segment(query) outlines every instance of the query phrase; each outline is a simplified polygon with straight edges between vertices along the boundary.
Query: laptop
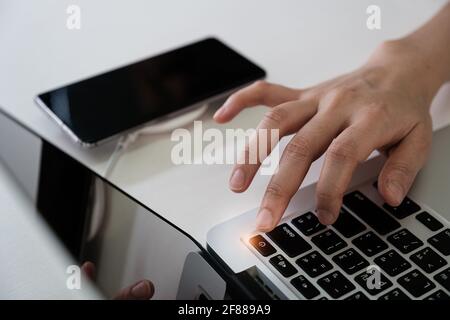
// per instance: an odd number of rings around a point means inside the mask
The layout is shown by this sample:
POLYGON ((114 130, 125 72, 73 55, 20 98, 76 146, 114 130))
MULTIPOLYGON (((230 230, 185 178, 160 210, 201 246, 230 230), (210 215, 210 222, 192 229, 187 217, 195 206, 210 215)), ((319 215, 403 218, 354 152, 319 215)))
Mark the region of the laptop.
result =
POLYGON ((245 274, 262 293, 264 298, 279 299, 323 300, 331 299, 348 300, 449 300, 450 293, 450 125, 435 132, 431 154, 425 168, 421 171, 408 195, 400 206, 392 207, 386 204, 378 193, 376 179, 384 160, 382 155, 367 161, 358 169, 344 198, 339 218, 332 226, 321 225, 314 214, 314 184, 299 190, 292 200, 282 220, 273 231, 267 233, 255 232, 257 208, 216 226, 207 234, 208 249, 230 274, 239 275, 245 274))

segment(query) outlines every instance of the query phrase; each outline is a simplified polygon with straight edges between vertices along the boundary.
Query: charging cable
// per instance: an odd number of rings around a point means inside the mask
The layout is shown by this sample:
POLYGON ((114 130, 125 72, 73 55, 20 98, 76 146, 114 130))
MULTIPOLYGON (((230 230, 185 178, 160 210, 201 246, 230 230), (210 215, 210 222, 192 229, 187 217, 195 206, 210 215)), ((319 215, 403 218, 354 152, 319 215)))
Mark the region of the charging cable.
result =
POLYGON ((107 166, 105 170, 104 177, 109 178, 113 171, 119 159, 130 146, 137 141, 139 137, 146 135, 166 133, 187 125, 203 116, 206 112, 208 108, 208 103, 194 110, 160 123, 153 124, 123 136, 119 140, 111 156, 108 161, 107 166))

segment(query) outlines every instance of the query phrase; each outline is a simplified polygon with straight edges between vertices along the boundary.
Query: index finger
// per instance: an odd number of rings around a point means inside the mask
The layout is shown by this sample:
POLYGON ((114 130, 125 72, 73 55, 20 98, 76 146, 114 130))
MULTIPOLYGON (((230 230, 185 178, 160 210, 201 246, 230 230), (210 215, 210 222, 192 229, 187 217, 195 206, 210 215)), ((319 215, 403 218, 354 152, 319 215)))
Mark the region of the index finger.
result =
POLYGON ((276 224, 277 225, 288 205, 290 200, 300 186, 311 164, 327 147, 338 133, 341 127, 342 119, 329 113, 317 113, 292 139, 286 147, 281 158, 278 170, 269 183, 262 201, 260 210, 257 219, 257 230, 266 231, 272 230, 276 224))
POLYGON ((214 120, 220 123, 228 122, 236 116, 239 112, 248 107, 251 107, 259 105, 265 105, 271 107, 273 107, 282 103, 298 99, 301 91, 278 85, 269 83, 265 81, 257 81, 251 85, 240 90, 230 96, 226 101, 222 107, 218 109, 214 116, 214 120))

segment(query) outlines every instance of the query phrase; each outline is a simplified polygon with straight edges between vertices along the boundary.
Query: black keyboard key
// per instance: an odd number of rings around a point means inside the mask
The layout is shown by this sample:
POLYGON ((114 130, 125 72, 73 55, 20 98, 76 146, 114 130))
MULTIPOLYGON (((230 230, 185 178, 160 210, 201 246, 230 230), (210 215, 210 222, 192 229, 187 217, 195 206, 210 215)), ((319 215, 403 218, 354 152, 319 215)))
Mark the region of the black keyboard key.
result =
POLYGON ((450 296, 446 294, 443 290, 437 290, 437 291, 428 296, 423 299, 425 300, 429 300, 442 301, 446 301, 450 300, 450 296))
POLYGON ((416 298, 421 296, 434 289, 437 286, 418 270, 414 270, 401 277, 397 280, 400 285, 416 298))
POLYGON ((416 214, 416 219, 418 220, 430 230, 432 231, 436 231, 442 228, 443 226, 444 225, 430 214, 428 212, 424 211, 417 215, 416 214))
POLYGON ((423 270, 428 273, 431 273, 439 269, 448 263, 438 254, 430 248, 425 248, 421 250, 410 256, 410 259, 416 264, 423 270))
POLYGON ((337 220, 333 225, 334 228, 344 236, 348 238, 352 237, 366 230, 366 227, 358 220, 349 213, 343 206, 340 210, 339 216, 337 220))
POLYGON ((300 275, 300 276, 296 277, 291 280, 291 284, 307 299, 311 299, 319 295, 320 294, 319 290, 312 285, 304 276, 300 275))
POLYGON ((311 245, 309 244, 289 226, 286 224, 281 224, 266 235, 276 244, 290 257, 294 257, 299 255, 311 249, 311 245))
POLYGON ((276 252, 276 250, 265 238, 260 235, 257 235, 249 239, 250 244, 263 256, 266 257, 276 252))
POLYGON ((386 300, 384 301, 391 300, 410 300, 410 299, 404 292, 397 288, 392 290, 378 298, 378 300, 386 300))
POLYGON ((370 300, 367 296, 360 291, 346 298, 345 300, 370 300))
POLYGON ((329 229, 311 238, 311 241, 317 246, 326 254, 330 254, 334 253, 347 246, 346 242, 341 238, 333 231, 329 229))
POLYGON ((355 273, 368 266, 369 266, 369 262, 365 259, 355 250, 351 248, 340 253, 333 257, 332 260, 348 274, 351 275, 355 273))
POLYGON ((423 242, 414 235, 411 232, 406 229, 403 229, 387 237, 387 240, 393 245, 400 251, 405 254, 406 254, 422 246, 423 242))
POLYGON ((355 277, 355 281, 365 290, 371 295, 375 295, 387 289, 393 285, 391 281, 382 273, 375 269, 371 269, 373 270, 369 272, 366 271, 362 273, 355 277), (374 274, 375 271, 379 275, 374 274))
POLYGON ((309 236, 313 234, 326 228, 325 226, 321 224, 317 218, 312 212, 308 212, 292 220, 292 224, 300 231, 306 236, 309 236))
POLYGON ((296 262, 310 277, 315 277, 324 273, 332 269, 332 265, 317 251, 314 251, 304 256, 299 258, 296 262))
POLYGON ((407 270, 412 266, 410 263, 394 250, 390 250, 374 259, 374 262, 390 276, 396 276, 403 272, 407 270))
POLYGON ((421 210, 420 206, 418 205, 413 201, 407 197, 405 197, 405 198, 399 206, 395 207, 390 206, 386 202, 383 206, 384 208, 398 219, 402 219, 421 210))
POLYGON ((434 236, 428 239, 428 243, 429 243, 441 253, 446 256, 450 255, 450 229, 446 229, 434 236))
POLYGON ((288 278, 296 273, 297 273, 297 271, 295 267, 280 254, 278 254, 270 259, 269 261, 283 276, 288 278))
POLYGON ((434 279, 448 291, 450 292, 450 268, 448 268, 443 271, 439 273, 434 276, 434 279))
POLYGON ((355 191, 344 196, 344 205, 370 226, 376 231, 382 235, 385 235, 399 228, 400 226, 399 222, 397 221, 388 214, 360 192, 359 191, 355 191))
POLYGON ((333 298, 335 299, 339 298, 355 289, 355 286, 344 276, 339 271, 335 271, 319 279, 317 283, 333 298))
POLYGON ((383 251, 388 248, 388 245, 381 239, 371 231, 370 231, 356 238, 352 241, 353 244, 365 254, 370 257, 375 255, 383 251))

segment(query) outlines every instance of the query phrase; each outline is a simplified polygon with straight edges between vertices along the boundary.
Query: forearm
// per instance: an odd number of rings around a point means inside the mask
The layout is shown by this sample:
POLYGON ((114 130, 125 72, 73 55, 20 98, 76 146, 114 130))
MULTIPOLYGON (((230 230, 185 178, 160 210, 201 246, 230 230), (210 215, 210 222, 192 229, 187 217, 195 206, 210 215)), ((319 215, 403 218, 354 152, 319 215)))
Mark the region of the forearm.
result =
POLYGON ((417 49, 418 53, 422 55, 426 74, 429 75, 429 79, 436 90, 445 82, 450 80, 450 2, 448 2, 432 19, 415 31, 401 40, 406 43, 417 49))
POLYGON ((450 80, 450 1, 432 19, 415 31, 405 37, 395 40, 383 42, 373 53, 365 66, 369 69, 378 69, 382 72, 372 72, 369 81, 383 81, 386 88, 397 88, 397 90, 412 91, 416 92, 424 105, 430 106, 432 100, 435 95, 443 83, 450 80))

